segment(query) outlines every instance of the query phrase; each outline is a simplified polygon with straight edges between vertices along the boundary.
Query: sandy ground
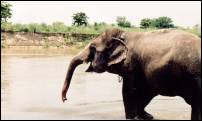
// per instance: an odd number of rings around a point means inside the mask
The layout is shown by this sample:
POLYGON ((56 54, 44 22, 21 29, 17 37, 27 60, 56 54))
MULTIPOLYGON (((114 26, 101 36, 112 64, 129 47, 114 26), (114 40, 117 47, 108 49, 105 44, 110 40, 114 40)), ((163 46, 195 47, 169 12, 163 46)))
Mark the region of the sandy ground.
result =
MULTIPOLYGON (((56 119, 60 120, 75 119, 112 119, 120 119, 124 120, 125 118, 124 110, 121 93, 122 83, 118 83, 118 76, 107 73, 100 74, 90 73, 85 73, 86 65, 79 66, 74 74, 70 90, 68 93, 68 100, 66 103, 62 103, 60 99, 60 92, 71 56, 15 56, 12 55, 8 56, 2 56, 1 71, 1 119, 56 119)), ((162 120, 177 120, 175 119, 183 120, 190 119, 190 106, 186 104, 182 98, 178 97, 166 97, 158 96, 147 106, 146 110, 150 113, 154 115, 155 119, 162 120)))

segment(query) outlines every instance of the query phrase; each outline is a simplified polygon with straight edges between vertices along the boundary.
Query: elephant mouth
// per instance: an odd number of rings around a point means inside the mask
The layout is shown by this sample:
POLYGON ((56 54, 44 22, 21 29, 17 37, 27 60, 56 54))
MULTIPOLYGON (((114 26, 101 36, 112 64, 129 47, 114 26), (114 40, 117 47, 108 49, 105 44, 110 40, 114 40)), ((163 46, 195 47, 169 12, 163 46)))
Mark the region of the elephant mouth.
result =
POLYGON ((107 67, 101 66, 97 67, 93 67, 92 65, 92 61, 89 66, 85 72, 92 72, 101 73, 105 72, 107 67))

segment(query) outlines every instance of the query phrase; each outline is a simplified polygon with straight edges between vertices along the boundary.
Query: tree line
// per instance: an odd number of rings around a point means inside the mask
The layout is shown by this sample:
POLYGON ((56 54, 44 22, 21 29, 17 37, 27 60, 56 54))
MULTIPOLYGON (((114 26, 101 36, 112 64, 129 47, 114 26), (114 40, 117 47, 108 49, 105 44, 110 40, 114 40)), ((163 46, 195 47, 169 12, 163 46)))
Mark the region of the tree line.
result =
MULTIPOLYGON (((147 28, 151 27, 162 28, 170 28, 174 27, 172 19, 168 17, 158 17, 160 18, 154 19, 145 18, 141 20, 140 25, 141 28, 147 28)), ((76 26, 85 26, 89 25, 88 21, 89 17, 83 12, 79 12, 74 14, 73 13, 72 20, 73 20, 72 24, 76 26)), ((1 5, 1 21, 3 22, 5 22, 9 19, 7 18, 11 18, 12 13, 11 12, 11 4, 10 4, 6 2, 2 2, 1 5)), ((125 16, 118 16, 116 19, 117 25, 121 27, 128 27, 128 28, 132 27, 132 26, 131 22, 127 20, 125 16)), ((96 26, 96 23, 95 24, 96 26)))
MULTIPOLYGON (((45 23, 38 24, 38 23, 23 24, 19 24, 8 22, 7 21, 12 15, 11 5, 9 3, 5 2, 1 2, 1 31, 10 31, 29 32, 79 32, 84 33, 82 32, 93 33, 99 33, 105 29, 111 27, 120 27, 120 28, 129 30, 134 29, 140 28, 143 29, 153 29, 172 28, 180 28, 173 24, 173 20, 170 18, 166 16, 162 16, 157 18, 145 18, 141 19, 139 27, 135 27, 135 26, 131 24, 131 22, 127 20, 128 19, 124 16, 117 16, 116 19, 116 24, 107 24, 104 22, 96 22, 93 24, 89 24, 88 19, 90 18, 83 12, 78 12, 73 14, 72 17, 72 26, 68 26, 66 25, 62 22, 55 22, 49 25, 45 23)), ((197 32, 199 27, 199 30, 201 27, 197 25, 197 32)))
MULTIPOLYGON (((140 28, 143 28, 144 29, 152 27, 153 28, 173 28, 175 27, 173 23, 173 20, 171 18, 164 16, 161 17, 152 19, 148 18, 143 18, 140 23, 140 28)), ((72 17, 73 17, 73 25, 82 26, 82 25, 87 26, 88 24, 88 19, 89 17, 83 12, 77 12, 79 13, 75 13, 72 17)), ((124 16, 118 16, 116 19, 117 25, 121 27, 131 28, 132 26, 131 22, 127 20, 128 19, 124 16)))

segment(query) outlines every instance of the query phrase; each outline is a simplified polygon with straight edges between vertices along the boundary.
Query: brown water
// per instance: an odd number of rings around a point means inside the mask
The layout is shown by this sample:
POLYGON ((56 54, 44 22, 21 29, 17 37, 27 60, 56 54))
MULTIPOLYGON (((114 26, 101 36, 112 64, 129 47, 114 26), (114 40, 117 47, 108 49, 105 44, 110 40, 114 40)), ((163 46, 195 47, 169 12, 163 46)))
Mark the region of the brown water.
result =
MULTIPOLYGON (((10 55, 3 55, 1 59, 1 118, 4 119, 125 119, 121 93, 122 83, 118 83, 118 77, 112 74, 106 73, 101 74, 89 73, 84 72, 88 65, 82 65, 77 68, 73 77, 71 86, 68 95, 68 101, 65 103, 61 103, 60 96, 61 89, 69 62, 72 56, 43 56, 45 55, 38 56, 22 55, 18 56, 10 55)), ((184 100, 178 97, 171 98, 158 96, 154 99, 146 109, 155 116, 156 119, 190 119, 190 106, 185 103, 184 100)))

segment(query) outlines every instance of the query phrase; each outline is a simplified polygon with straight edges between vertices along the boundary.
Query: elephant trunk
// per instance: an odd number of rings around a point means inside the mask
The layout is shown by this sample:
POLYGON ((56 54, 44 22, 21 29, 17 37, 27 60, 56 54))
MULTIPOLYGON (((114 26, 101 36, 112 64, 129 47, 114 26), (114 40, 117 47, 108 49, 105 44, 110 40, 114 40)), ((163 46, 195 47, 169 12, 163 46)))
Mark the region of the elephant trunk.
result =
POLYGON ((67 100, 66 95, 69 88, 71 82, 72 76, 76 67, 81 64, 85 61, 86 61, 87 63, 90 52, 89 47, 90 43, 85 49, 71 60, 66 76, 65 81, 63 85, 62 92, 62 101, 65 102, 63 101, 67 100))

